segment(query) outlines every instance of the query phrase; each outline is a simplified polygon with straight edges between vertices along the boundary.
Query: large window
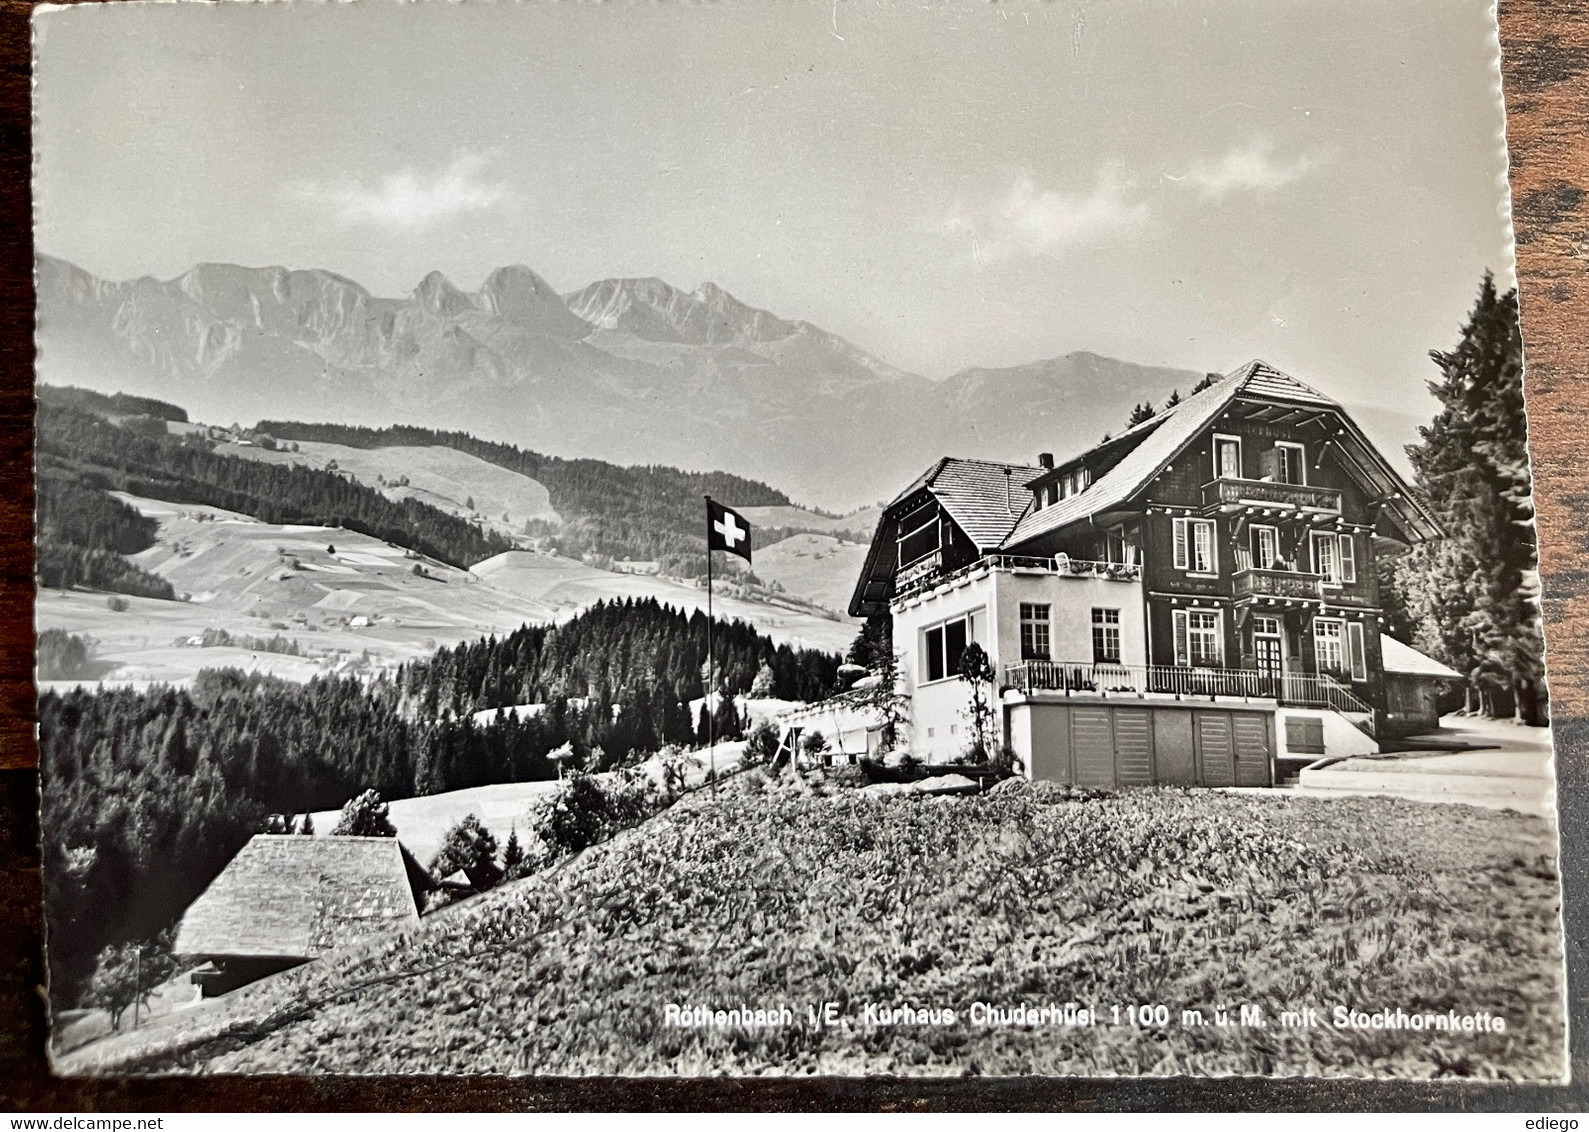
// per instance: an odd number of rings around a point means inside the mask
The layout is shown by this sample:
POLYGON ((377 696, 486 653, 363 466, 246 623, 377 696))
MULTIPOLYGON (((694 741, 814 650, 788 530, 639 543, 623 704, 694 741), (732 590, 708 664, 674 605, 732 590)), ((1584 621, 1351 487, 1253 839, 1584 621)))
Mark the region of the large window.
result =
POLYGON ((1356 581, 1355 541, 1352 535, 1314 532, 1312 536, 1313 571, 1322 576, 1326 584, 1338 586, 1356 581))
POLYGON ((898 567, 903 568, 927 557, 940 549, 940 538, 937 508, 935 504, 930 503, 904 516, 900 521, 898 543, 898 567))
POLYGON ((1215 554, 1215 525, 1212 520, 1185 518, 1173 519, 1174 534, 1174 568, 1194 573, 1212 574, 1217 573, 1217 560, 1215 554))
POLYGON ((1216 478, 1242 478, 1241 446, 1240 437, 1216 435, 1213 442, 1214 474, 1216 478))
POLYGON ((928 681, 959 677, 963 658, 967 644, 976 640, 976 613, 964 615, 927 629, 923 632, 924 670, 928 681))
POLYGON ((1216 611, 1194 610, 1176 610, 1171 613, 1174 627, 1176 664, 1198 667, 1215 667, 1221 665, 1222 637, 1220 614, 1216 611))
POLYGON ((1021 652, 1022 660, 1051 661, 1050 614, 1050 604, 1021 603, 1019 608, 1021 652))
POLYGON ((1095 664, 1119 664, 1121 659, 1120 620, 1120 610, 1116 608, 1095 608, 1091 612, 1093 649, 1093 660, 1095 664))
POLYGON ((1313 625, 1315 645, 1315 662, 1318 672, 1344 676, 1348 671, 1345 636, 1343 622, 1337 619, 1315 618, 1313 625))

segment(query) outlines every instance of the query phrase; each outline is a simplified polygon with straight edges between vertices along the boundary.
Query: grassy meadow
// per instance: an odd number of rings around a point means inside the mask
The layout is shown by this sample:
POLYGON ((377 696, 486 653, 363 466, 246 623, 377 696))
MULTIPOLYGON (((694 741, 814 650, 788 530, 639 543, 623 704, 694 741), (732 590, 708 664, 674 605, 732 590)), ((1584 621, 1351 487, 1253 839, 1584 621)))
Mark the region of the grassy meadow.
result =
POLYGON ((707 1074, 1249 1074, 1556 1079, 1565 1073, 1562 968, 1554 831, 1543 820, 1514 813, 1373 798, 1290 798, 1157 789, 1095 795, 1022 784, 981 797, 877 799, 812 778, 769 780, 752 770, 552 869, 435 916, 416 934, 335 957, 263 983, 157 1030, 106 1041, 59 1066, 65 1072, 707 1074), (1342 1030, 1328 1024, 1334 1008, 1500 1015, 1505 1033, 1342 1030), (791 1007, 795 1024, 760 1030, 668 1027, 665 1005, 791 1007), (1089 1006, 1098 1025, 976 1026, 966 1016, 975 1003, 1089 1006), (868 1024, 866 1004, 955 1009, 955 1024, 868 1024), (1281 1026, 1280 1011, 1316 1008, 1321 1026, 1281 1026), (1127 1007, 1165 1005, 1168 1022, 1132 1023, 1127 1007), (806 1006, 835 1002, 834 1025, 811 1025, 806 1006), (1237 1026, 1241 1004, 1260 1008, 1264 1025, 1237 1026), (1201 1011, 1204 1025, 1183 1024, 1182 1010, 1201 1011))

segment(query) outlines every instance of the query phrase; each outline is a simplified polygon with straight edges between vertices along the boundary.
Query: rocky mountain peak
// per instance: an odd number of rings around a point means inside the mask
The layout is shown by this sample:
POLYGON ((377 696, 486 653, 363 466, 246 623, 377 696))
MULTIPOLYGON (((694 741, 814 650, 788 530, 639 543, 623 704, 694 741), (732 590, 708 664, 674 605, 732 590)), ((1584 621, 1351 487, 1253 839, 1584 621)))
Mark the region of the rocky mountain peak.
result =
POLYGON ((572 312, 550 285, 526 265, 509 265, 497 269, 488 277, 477 296, 477 303, 480 309, 526 329, 565 338, 581 339, 590 332, 591 326, 572 312))
POLYGON ((413 292, 412 301, 431 314, 448 315, 474 309, 474 302, 439 271, 430 271, 413 292))

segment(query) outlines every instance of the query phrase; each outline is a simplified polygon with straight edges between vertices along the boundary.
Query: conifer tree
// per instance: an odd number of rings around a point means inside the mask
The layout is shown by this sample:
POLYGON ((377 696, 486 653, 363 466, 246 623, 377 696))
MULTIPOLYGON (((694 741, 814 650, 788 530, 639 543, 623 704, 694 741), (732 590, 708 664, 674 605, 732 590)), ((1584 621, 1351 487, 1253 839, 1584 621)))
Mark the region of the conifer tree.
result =
POLYGON ((1471 706, 1492 717, 1511 715, 1529 724, 1544 724, 1548 713, 1544 681, 1537 548, 1522 391, 1522 348, 1515 290, 1500 295, 1487 272, 1456 349, 1429 354, 1443 375, 1429 387, 1442 406, 1430 425, 1420 429, 1422 443, 1407 447, 1417 485, 1447 537, 1415 548, 1391 567, 1391 581, 1405 607, 1415 643, 1468 677, 1471 706))
POLYGON ((510 831, 510 835, 503 849, 502 858, 503 879, 509 881, 519 879, 527 872, 526 857, 517 837, 515 825, 510 831))

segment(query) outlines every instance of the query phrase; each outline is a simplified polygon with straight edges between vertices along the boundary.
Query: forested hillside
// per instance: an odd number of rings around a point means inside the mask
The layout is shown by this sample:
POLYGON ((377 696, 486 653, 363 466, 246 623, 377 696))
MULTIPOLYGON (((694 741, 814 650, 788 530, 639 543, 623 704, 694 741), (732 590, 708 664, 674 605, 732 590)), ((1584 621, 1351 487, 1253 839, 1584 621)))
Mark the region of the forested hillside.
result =
POLYGON ((263 420, 257 429, 279 440, 325 442, 360 448, 403 446, 446 446, 538 481, 547 488, 554 509, 569 520, 562 529, 547 527, 535 533, 559 534, 562 552, 575 555, 584 551, 607 556, 661 561, 663 570, 676 576, 694 577, 705 573, 705 552, 703 495, 708 494, 738 507, 791 505, 787 496, 763 483, 720 472, 697 473, 664 466, 624 467, 598 460, 558 458, 480 439, 467 433, 399 425, 378 429, 337 424, 263 420))
POLYGON ((41 480, 76 481, 94 490, 112 489, 173 502, 211 506, 244 513, 272 523, 300 523, 345 527, 464 568, 514 547, 509 541, 464 520, 414 500, 394 501, 373 489, 328 471, 250 461, 216 454, 206 438, 167 436, 162 422, 144 416, 122 423, 47 399, 40 406, 37 422, 37 455, 41 480))
POLYGON ((41 384, 36 387, 36 398, 41 402, 59 407, 74 408, 104 416, 142 416, 163 421, 186 422, 190 419, 183 408, 165 401, 122 393, 105 394, 72 386, 54 386, 41 384))
MULTIPOLYGON (((438 653, 388 679, 320 678, 301 684, 233 671, 203 672, 190 689, 48 692, 39 699, 40 754, 52 972, 57 1004, 70 1004, 104 945, 151 937, 169 925, 271 814, 331 809, 369 787, 392 799, 497 783, 555 778, 548 751, 571 742, 580 764, 602 769, 670 743, 692 744, 701 723, 685 706, 701 694, 708 621, 645 601, 600 605, 561 626, 537 626, 438 653), (469 722, 470 713, 517 703, 545 703, 542 715, 518 721, 509 712, 483 728, 469 722)), ((779 646, 744 623, 717 623, 713 629, 720 688, 744 694, 763 665, 773 674, 774 696, 814 699, 835 687, 838 656, 779 646)), ((740 727, 727 697, 716 734, 731 735, 740 727)))
POLYGON ((43 585, 65 589, 79 585, 138 596, 172 599, 176 596, 169 582, 136 567, 123 556, 142 551, 154 543, 158 524, 117 500, 101 488, 70 477, 58 469, 44 466, 42 460, 36 487, 37 526, 36 549, 36 574, 43 585))

